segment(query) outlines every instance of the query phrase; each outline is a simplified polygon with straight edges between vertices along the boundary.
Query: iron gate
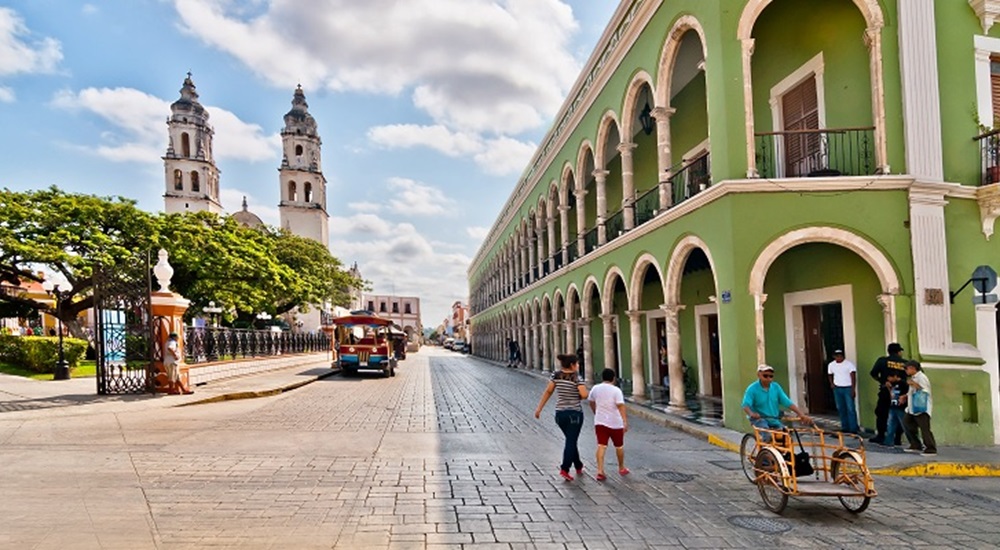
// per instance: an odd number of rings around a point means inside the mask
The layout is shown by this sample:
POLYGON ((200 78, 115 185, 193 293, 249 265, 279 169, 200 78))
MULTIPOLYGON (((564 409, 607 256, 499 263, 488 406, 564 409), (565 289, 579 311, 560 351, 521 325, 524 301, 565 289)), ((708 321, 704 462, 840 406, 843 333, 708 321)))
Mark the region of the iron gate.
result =
POLYGON ((95 344, 97 367, 97 390, 100 395, 154 392, 154 379, 153 369, 154 335, 152 330, 150 264, 148 252, 135 255, 133 260, 111 267, 95 267, 94 277, 95 323, 96 327, 95 344))

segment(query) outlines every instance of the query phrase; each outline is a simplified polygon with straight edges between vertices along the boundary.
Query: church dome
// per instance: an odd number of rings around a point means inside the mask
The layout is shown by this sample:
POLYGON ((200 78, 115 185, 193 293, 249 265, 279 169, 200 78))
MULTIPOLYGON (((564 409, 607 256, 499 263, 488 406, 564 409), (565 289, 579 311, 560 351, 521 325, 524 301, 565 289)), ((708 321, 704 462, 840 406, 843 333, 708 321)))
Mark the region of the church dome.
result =
POLYGON ((180 93, 180 98, 171 105, 171 110, 174 115, 189 113, 201 117, 208 118, 207 112, 198 100, 198 93, 191 77, 190 71, 184 81, 180 93))
POLYGON ((314 118, 308 111, 308 106, 301 85, 296 88, 292 101, 292 108, 284 117, 285 127, 282 133, 305 135, 315 137, 317 136, 317 124, 314 118))
POLYGON ((262 220, 255 214, 249 211, 246 198, 244 195, 242 206, 242 210, 233 214, 232 217, 236 222, 246 227, 255 228, 264 225, 262 220))

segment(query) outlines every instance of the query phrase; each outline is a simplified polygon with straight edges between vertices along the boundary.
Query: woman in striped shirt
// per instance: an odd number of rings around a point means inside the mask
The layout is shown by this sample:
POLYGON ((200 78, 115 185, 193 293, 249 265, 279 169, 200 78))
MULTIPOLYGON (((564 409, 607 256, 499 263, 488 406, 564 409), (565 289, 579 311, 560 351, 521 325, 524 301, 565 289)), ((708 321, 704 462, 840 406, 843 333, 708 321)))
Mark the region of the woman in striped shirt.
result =
POLYGON ((587 400, 588 391, 578 372, 579 365, 577 356, 572 354, 557 356, 562 368, 553 373, 535 412, 535 418, 539 418, 543 408, 552 394, 556 392, 556 423, 565 435, 565 443, 562 462, 560 466, 560 475, 569 482, 574 479, 569 471, 571 465, 575 466, 578 475, 582 474, 583 468, 577 445, 583 422, 582 400, 587 400))

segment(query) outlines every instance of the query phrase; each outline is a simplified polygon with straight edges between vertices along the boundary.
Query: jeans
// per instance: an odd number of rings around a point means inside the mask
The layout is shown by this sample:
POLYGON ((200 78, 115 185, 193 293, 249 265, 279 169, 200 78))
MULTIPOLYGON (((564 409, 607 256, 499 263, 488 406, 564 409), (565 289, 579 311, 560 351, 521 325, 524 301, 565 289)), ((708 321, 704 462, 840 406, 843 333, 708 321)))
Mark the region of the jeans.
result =
MULTIPOLYGON (((784 428, 780 421, 775 420, 773 422, 765 418, 759 418, 757 419, 749 419, 752 426, 760 429, 781 431, 784 428)), ((766 431, 760 431, 760 438, 762 442, 767 443, 771 441, 771 433, 766 431)))
POLYGON ((855 403, 852 393, 853 388, 849 386, 842 387, 838 386, 834 388, 834 394, 836 405, 840 418, 842 431, 848 433, 858 433, 857 415, 855 403))
POLYGON ((905 414, 905 409, 901 408, 896 408, 890 407, 889 411, 885 436, 883 441, 885 445, 893 446, 900 434, 905 432, 904 421, 905 414))
POLYGON ((583 424, 584 416, 582 410, 562 410, 556 412, 555 417, 556 423, 565 435, 565 443, 562 462, 560 466, 560 470, 568 472, 571 466, 575 466, 578 469, 582 469, 583 465, 579 455, 578 446, 578 440, 583 424))

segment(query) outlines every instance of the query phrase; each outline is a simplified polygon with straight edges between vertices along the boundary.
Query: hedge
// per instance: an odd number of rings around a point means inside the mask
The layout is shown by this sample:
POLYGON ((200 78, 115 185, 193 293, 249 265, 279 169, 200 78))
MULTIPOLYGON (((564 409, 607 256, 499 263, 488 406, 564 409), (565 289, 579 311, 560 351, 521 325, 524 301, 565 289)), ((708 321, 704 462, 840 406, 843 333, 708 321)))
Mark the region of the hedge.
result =
MULTIPOLYGON (((22 336, 0 335, 0 362, 21 366, 38 373, 53 373, 59 354, 59 338, 50 336, 22 336)), ((76 367, 86 352, 88 345, 86 340, 74 338, 63 338, 63 344, 64 356, 71 369, 76 367)))

